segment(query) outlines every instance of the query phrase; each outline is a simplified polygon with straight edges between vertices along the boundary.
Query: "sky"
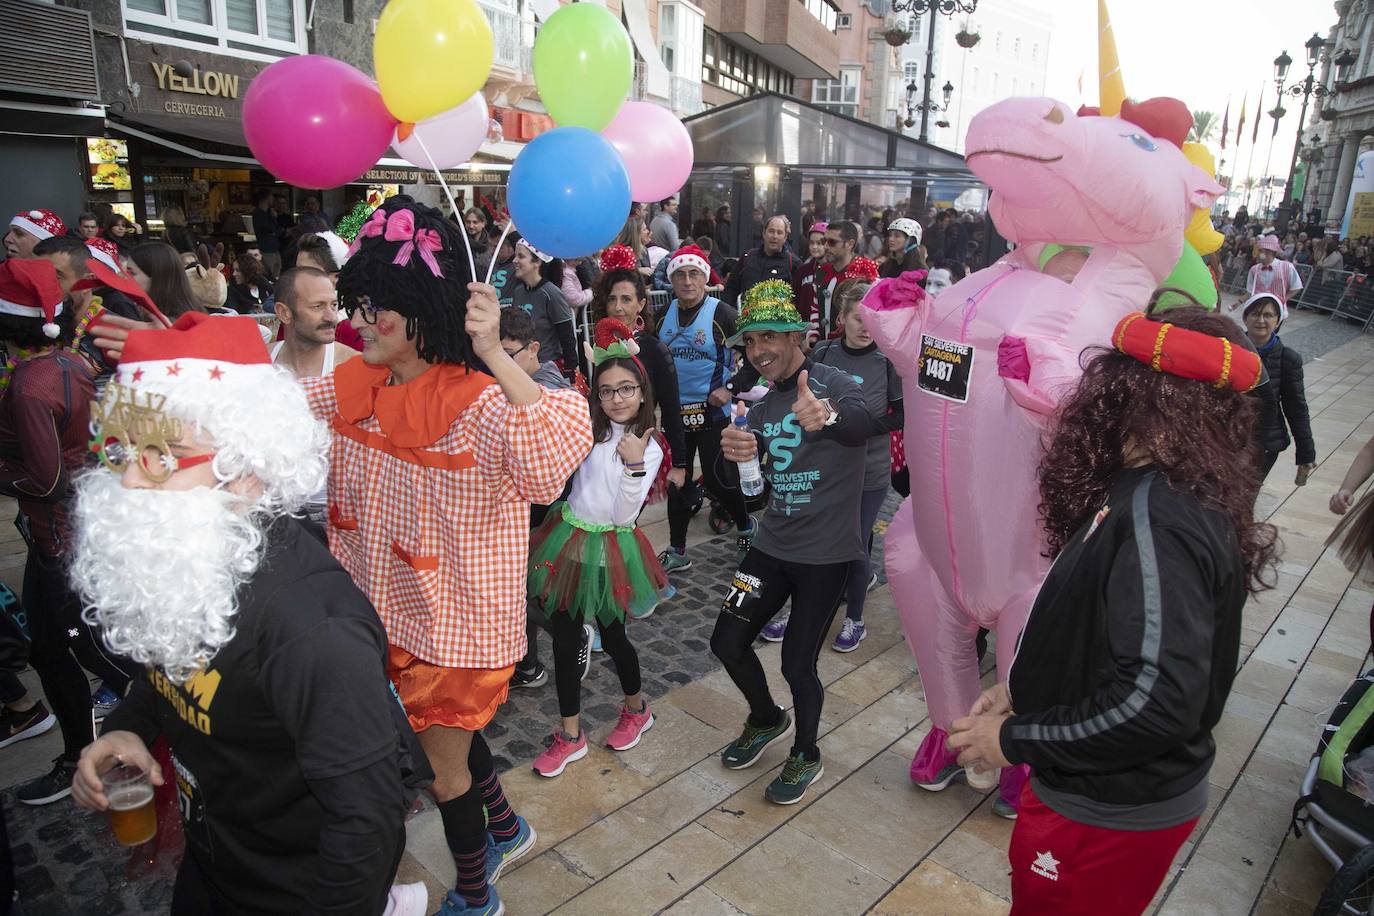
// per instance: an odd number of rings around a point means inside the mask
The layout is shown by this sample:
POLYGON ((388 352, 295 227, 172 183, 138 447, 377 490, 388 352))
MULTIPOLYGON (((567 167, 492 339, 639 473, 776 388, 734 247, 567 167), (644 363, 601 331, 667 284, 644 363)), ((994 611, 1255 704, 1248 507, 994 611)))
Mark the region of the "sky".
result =
MULTIPOLYGON (((1213 141, 1213 154, 1227 159, 1222 174, 1232 174, 1237 124, 1243 95, 1249 94, 1236 180, 1239 185, 1250 160, 1252 127, 1259 110, 1257 97, 1263 87, 1263 111, 1272 110, 1275 101, 1274 60, 1285 49, 1295 62, 1289 71, 1289 83, 1306 76, 1304 42, 1316 31, 1324 38, 1337 20, 1333 2, 1323 0, 1107 0, 1128 96, 1138 100, 1161 95, 1182 99, 1192 110, 1213 110, 1221 117, 1230 98, 1230 135, 1225 152, 1213 141)), ((1072 105, 1097 102, 1096 0, 1017 0, 1021 5, 1042 11, 1053 21, 1046 94, 1072 105), (1082 94, 1077 87, 1080 71, 1084 74, 1082 94)), ((1284 97, 1287 111, 1273 140, 1269 174, 1286 177, 1298 125, 1301 98, 1284 97)), ((1273 121, 1265 115, 1249 175, 1262 176, 1273 121)), ((981 0, 990 6, 998 0, 981 0)))

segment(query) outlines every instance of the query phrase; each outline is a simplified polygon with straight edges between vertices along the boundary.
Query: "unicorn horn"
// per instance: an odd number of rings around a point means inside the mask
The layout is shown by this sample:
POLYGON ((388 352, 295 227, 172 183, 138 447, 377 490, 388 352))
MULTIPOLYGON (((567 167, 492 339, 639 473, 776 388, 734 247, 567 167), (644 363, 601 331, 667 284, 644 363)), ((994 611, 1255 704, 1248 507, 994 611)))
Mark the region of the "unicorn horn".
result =
POLYGON ((1115 116, 1119 114, 1126 95, 1114 36, 1105 0, 1098 0, 1100 111, 1103 116, 1115 116))

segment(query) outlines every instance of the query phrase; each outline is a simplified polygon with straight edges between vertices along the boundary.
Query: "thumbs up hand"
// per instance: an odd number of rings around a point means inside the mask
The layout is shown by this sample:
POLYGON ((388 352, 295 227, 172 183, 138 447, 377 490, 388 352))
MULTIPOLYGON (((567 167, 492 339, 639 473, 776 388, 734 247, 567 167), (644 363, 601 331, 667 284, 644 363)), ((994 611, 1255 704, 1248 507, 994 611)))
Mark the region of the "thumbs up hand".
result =
POLYGON ((655 428, 650 428, 644 432, 642 436, 637 436, 627 430, 617 446, 617 451, 623 462, 628 465, 643 463, 646 448, 655 432, 655 428))
POLYGON ((826 404, 816 397, 809 387, 809 372, 803 369, 798 376, 797 389, 797 397, 792 407, 792 411, 796 417, 798 423, 804 431, 815 432, 823 428, 830 415, 830 411, 826 404))

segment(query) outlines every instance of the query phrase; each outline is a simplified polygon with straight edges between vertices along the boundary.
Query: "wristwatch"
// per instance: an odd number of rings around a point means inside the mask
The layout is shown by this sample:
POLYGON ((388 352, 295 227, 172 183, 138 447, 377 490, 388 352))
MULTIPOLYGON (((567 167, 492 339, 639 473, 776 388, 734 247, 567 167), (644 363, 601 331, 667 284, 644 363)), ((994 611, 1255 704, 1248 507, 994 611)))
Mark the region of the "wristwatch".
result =
POLYGON ((824 426, 828 427, 834 425, 839 419, 839 413, 830 398, 823 398, 818 401, 824 406, 827 411, 828 415, 825 421, 824 426))

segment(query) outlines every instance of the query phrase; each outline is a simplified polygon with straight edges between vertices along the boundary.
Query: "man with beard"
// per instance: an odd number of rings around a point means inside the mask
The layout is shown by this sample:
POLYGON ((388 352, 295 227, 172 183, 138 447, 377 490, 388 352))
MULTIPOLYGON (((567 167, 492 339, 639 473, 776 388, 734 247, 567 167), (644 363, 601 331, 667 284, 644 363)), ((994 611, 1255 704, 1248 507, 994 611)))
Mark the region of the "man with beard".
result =
MULTIPOLYGON (((373 608, 326 549, 290 517, 324 481, 327 432, 290 376, 271 365, 253 320, 188 314, 172 329, 130 331, 118 373, 92 418, 101 465, 76 483, 72 578, 111 648, 149 667, 83 754, 71 787, 78 805, 99 811, 108 807, 99 774, 117 762, 146 771, 155 786, 175 777, 188 845, 172 899, 172 913, 381 913, 404 846, 404 818, 427 769, 386 681, 386 635, 373 608), (170 745, 175 773, 164 773, 147 749, 160 736, 170 745)), ((403 888, 405 912, 424 912, 422 885, 403 888)))
POLYGON ((813 304, 809 317, 811 327, 808 334, 808 340, 812 345, 818 340, 827 338, 834 329, 833 305, 832 301, 834 290, 857 255, 860 233, 858 225, 850 220, 829 223, 826 229, 824 261, 816 266, 814 283, 813 304))

